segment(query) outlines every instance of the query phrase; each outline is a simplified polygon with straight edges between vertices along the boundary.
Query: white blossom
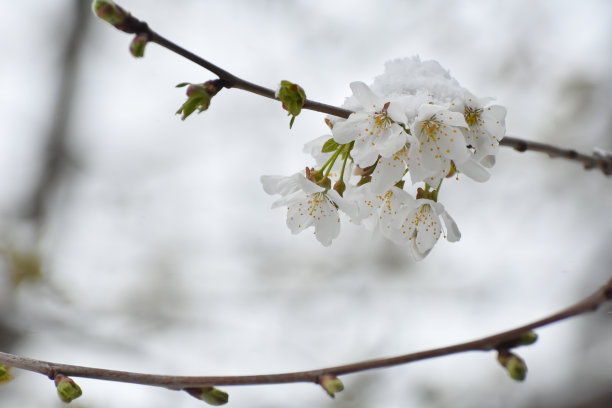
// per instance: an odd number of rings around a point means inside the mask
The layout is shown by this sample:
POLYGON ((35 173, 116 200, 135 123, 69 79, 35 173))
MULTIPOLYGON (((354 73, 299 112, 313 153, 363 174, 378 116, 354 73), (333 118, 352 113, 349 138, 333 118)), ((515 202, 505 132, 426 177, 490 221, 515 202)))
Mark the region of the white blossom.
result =
MULTIPOLYGON (((498 152, 499 142, 505 135, 505 123, 506 109, 498 105, 493 105, 487 106, 489 99, 480 99, 473 97, 468 97, 465 101, 457 100, 453 102, 451 110, 456 111, 464 115, 468 128, 463 130, 467 144, 474 148, 476 161, 480 161, 488 156, 493 156, 498 152)), ((492 159, 486 159, 485 163, 491 160, 492 159)))
POLYGON ((334 124, 332 132, 335 141, 340 144, 355 142, 351 154, 356 164, 363 168, 373 165, 379 156, 389 157, 400 149, 405 144, 407 135, 399 124, 406 121, 401 105, 393 102, 384 102, 370 90, 368 86, 361 82, 352 82, 351 88, 355 97, 363 107, 363 111, 353 112, 346 121, 339 121, 334 124))
POLYGON ((416 200, 413 207, 405 206, 398 217, 401 223, 397 229, 393 231, 392 239, 396 242, 408 242, 411 248, 413 257, 417 260, 423 259, 431 250, 440 237, 444 232, 442 226, 443 221, 446 231, 446 237, 449 242, 454 242, 460 240, 460 233, 455 222, 445 210, 442 204, 426 199, 421 198, 416 200))
POLYGON ((328 190, 310 181, 301 172, 289 177, 279 176, 262 176, 261 180, 264 190, 269 194, 281 194, 281 198, 272 204, 272 208, 287 206, 287 225, 294 235, 311 226, 314 226, 316 239, 325 246, 329 246, 334 238, 338 237, 340 230, 340 219, 337 208, 341 208, 349 215, 356 215, 356 206, 344 199, 334 190, 328 190))
POLYGON ((470 153, 467 147, 464 135, 461 130, 468 127, 462 115, 455 112, 450 111, 444 106, 429 104, 424 104, 419 108, 417 117, 411 127, 412 135, 414 135, 418 141, 420 146, 419 152, 422 156, 422 163, 426 169, 436 172, 444 169, 445 165, 444 159, 452 160, 456 163, 462 163, 470 158, 470 153))

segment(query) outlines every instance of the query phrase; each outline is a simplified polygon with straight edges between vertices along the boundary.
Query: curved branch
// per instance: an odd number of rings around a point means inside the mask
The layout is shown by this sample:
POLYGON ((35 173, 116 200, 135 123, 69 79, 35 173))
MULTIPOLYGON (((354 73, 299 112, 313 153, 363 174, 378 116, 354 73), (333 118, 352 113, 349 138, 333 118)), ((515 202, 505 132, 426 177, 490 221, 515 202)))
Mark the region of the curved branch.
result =
POLYGON ((34 359, 0 352, 0 364, 35 372, 45 375, 52 379, 60 373, 66 376, 80 377, 168 388, 175 390, 217 385, 252 385, 306 382, 319 383, 323 376, 337 376, 410 363, 416 361, 471 351, 489 351, 516 347, 517 340, 525 333, 537 328, 565 319, 597 310, 602 304, 612 299, 612 278, 607 283, 594 293, 574 305, 542 319, 510 330, 476 340, 445 347, 392 357, 364 361, 343 365, 304 371, 274 374, 235 376, 184 376, 156 375, 63 364, 34 359))

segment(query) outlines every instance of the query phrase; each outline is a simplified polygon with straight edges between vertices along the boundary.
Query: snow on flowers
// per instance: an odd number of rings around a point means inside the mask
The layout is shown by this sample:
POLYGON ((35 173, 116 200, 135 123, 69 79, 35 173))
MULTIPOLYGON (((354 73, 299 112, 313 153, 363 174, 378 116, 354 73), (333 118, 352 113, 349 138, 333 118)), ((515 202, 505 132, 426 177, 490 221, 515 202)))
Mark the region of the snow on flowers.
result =
POLYGON ((416 260, 424 259, 442 236, 451 242, 458 241, 460 234, 456 224, 438 200, 443 181, 460 173, 478 182, 487 181, 499 144, 505 134, 505 108, 475 96, 465 89, 436 61, 422 61, 417 57, 388 61, 383 75, 377 77, 370 87, 360 81, 351 83, 352 96, 343 105, 354 112, 346 119, 330 117, 326 120, 332 133, 307 143, 304 150, 314 157, 316 165, 291 176, 262 176, 261 180, 266 193, 282 195, 272 207, 287 206, 287 225, 294 235, 313 225, 316 238, 324 245, 329 245, 340 233, 340 213, 346 214, 351 221, 400 245, 407 245, 416 260))

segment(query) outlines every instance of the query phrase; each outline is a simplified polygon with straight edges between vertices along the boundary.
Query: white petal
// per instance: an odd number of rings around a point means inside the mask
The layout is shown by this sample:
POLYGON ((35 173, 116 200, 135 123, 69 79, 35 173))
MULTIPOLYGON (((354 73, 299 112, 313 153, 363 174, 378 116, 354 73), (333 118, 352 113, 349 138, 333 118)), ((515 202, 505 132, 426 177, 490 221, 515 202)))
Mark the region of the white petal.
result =
POLYGON ((444 111, 447 109, 445 107, 438 105, 430 104, 426 103, 428 104, 423 104, 418 108, 416 121, 419 122, 426 120, 429 120, 433 116, 442 111, 444 111))
POLYGON ((358 208, 357 204, 355 200, 343 197, 339 195, 337 191, 333 190, 329 190, 326 194, 327 194, 328 198, 332 200, 338 207, 342 211, 347 214, 351 218, 358 218, 358 208))
POLYGON ((448 126, 452 126, 459 127, 468 128, 468 126, 463 115, 462 114, 444 109, 436 113, 436 120, 448 126))
POLYGON ((319 186, 306 178, 304 175, 298 173, 299 178, 298 176, 297 180, 299 184, 301 190, 308 194, 311 194, 321 192, 325 190, 323 187, 319 186))
POLYGON ((304 199, 300 201, 292 203, 288 206, 287 217, 286 224, 293 234, 296 234, 307 228, 313 224, 314 219, 310 213, 308 207, 307 202, 307 197, 304 197, 304 199))
POLYGON ((355 97, 359 102, 367 111, 372 112, 380 111, 378 110, 382 109, 383 104, 379 97, 373 93, 369 87, 364 83, 359 81, 350 83, 350 87, 355 97))
POLYGON ((466 160, 470 157, 470 151, 467 149, 465 139, 462 132, 454 128, 442 126, 438 134, 439 136, 437 143, 440 148, 443 155, 457 162, 462 162, 466 160))
POLYGON ((271 195, 276 194, 280 194, 283 196, 290 194, 299 190, 300 188, 299 177, 301 174, 297 173, 289 177, 285 176, 271 175, 264 175, 259 178, 261 182, 265 192, 271 195))
POLYGON ((369 115, 361 112, 357 112, 350 115, 348 119, 335 124, 332 130, 333 137, 336 142, 340 144, 345 144, 355 140, 363 133, 369 122, 369 115))
POLYGON ((336 208, 330 202, 326 200, 326 202, 321 204, 316 213, 316 218, 314 222, 315 226, 315 235, 318 241, 322 243, 325 246, 329 246, 334 238, 338 237, 340 230, 340 219, 336 208))
POLYGON ((430 208, 425 210, 422 214, 423 218, 417 227, 416 245, 420 253, 424 253, 430 250, 435 244, 440 234, 440 225, 437 217, 430 208))
POLYGON ((390 158, 381 157, 372 175, 371 186, 373 192, 379 194, 386 191, 403 177, 406 167, 405 163, 401 160, 399 156, 397 155, 390 158))
POLYGON ((427 140, 421 144, 420 152, 421 154, 421 160, 423 165, 427 170, 432 171, 437 173, 441 169, 442 165, 442 158, 438 147, 436 143, 430 140, 427 140))
POLYGON ((480 182, 486 182, 490 177, 490 173, 480 164, 471 158, 462 163, 454 162, 458 170, 475 181, 480 182))
POLYGON ((407 124, 407 118, 404 109, 400 103, 391 102, 387 109, 387 114, 389 118, 396 122, 403 124, 407 124))
POLYGON ((437 214, 441 217, 446 229, 447 240, 450 242, 456 242, 460 240, 461 234, 454 220, 445 210, 442 204, 438 203, 435 203, 434 208, 437 214))

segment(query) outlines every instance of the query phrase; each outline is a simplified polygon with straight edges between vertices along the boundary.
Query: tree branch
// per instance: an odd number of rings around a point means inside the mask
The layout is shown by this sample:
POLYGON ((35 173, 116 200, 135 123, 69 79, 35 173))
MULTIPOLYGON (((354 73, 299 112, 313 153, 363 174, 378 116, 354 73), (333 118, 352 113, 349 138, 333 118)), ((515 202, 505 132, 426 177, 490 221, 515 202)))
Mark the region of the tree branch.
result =
MULTIPOLYGON (((126 32, 145 36, 149 41, 157 44, 177 54, 217 75, 221 81, 222 86, 228 88, 236 88, 268 98, 277 100, 274 90, 247 81, 225 70, 165 38, 151 29, 148 24, 128 15, 123 24, 118 28, 126 32)), ((531 151, 545 153, 552 158, 558 157, 582 163, 585 169, 600 169, 604 175, 612 175, 612 154, 596 151, 591 155, 582 154, 572 149, 566 149, 543 143, 530 141, 514 137, 507 136, 500 141, 500 145, 513 148, 520 152, 531 151)), ((352 111, 342 108, 307 99, 303 108, 347 119, 352 111)))
POLYGON ((53 379, 59 374, 69 376, 161 387, 177 390, 217 385, 253 385, 307 382, 320 383, 322 376, 334 376, 357 373, 368 370, 389 367, 437 357, 471 351, 483 351, 504 350, 519 346, 518 341, 522 335, 534 329, 569 318, 597 310, 602 304, 612 299, 612 278, 607 283, 595 292, 574 305, 542 319, 516 328, 469 342, 392 357, 364 361, 343 365, 304 371, 274 374, 225 376, 186 376, 156 375, 63 364, 34 359, 0 352, 0 364, 39 373, 53 379))

